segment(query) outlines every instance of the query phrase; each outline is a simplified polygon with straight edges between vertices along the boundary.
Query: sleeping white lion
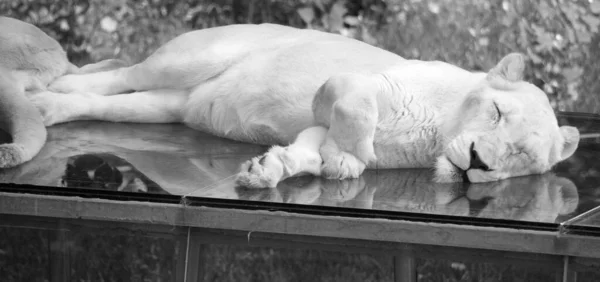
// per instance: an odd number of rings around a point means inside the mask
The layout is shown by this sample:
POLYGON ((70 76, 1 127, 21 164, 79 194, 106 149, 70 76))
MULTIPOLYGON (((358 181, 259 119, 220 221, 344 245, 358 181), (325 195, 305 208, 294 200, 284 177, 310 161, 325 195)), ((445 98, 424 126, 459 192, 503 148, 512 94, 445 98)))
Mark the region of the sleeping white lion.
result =
POLYGON ((255 25, 234 25, 190 32, 173 39, 141 63, 128 67, 96 73, 63 76, 50 85, 50 92, 32 97, 47 125, 76 120, 90 119, 123 122, 161 123, 182 122, 193 128, 223 137, 246 142, 274 145, 268 152, 243 164, 237 178, 237 184, 254 188, 273 187, 284 178, 305 173, 340 179, 357 177, 366 169, 435 167, 435 180, 439 182, 471 181, 483 182, 549 171, 554 164, 573 155, 579 141, 579 130, 568 126, 559 127, 546 95, 534 85, 523 81, 524 59, 520 54, 509 54, 487 73, 473 73, 446 63, 406 60, 392 53, 343 36, 268 24, 255 25))
POLYGON ((66 53, 58 42, 33 25, 12 18, 0 16, 0 160, 0 168, 8 168, 18 166, 31 160, 41 149, 45 143, 47 134, 42 118, 35 107, 27 98, 45 91, 48 84, 64 74, 71 73, 86 73, 105 70, 125 65, 117 60, 109 60, 89 65, 79 68, 68 61, 66 53))

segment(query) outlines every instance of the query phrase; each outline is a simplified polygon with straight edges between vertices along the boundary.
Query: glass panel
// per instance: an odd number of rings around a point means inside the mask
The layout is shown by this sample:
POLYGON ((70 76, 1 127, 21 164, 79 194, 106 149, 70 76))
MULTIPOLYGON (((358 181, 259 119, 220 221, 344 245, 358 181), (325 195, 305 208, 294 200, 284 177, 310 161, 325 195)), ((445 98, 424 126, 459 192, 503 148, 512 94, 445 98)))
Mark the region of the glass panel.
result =
POLYGON ((600 210, 597 206, 596 208, 585 213, 577 217, 572 220, 566 222, 565 225, 566 229, 563 231, 571 233, 583 232, 589 235, 593 233, 595 237, 600 235, 598 232, 600 229, 600 210))
POLYGON ((600 281, 600 259, 585 258, 581 258, 571 257, 569 260, 569 267, 568 265, 569 272, 569 276, 573 278, 568 281, 587 282, 591 282, 600 281))
POLYGON ((391 257, 318 250, 239 246, 235 245, 204 245, 201 249, 202 272, 198 281, 230 281, 234 282, 253 281, 299 281, 393 281, 393 266, 391 257))
POLYGON ((0 273, 2 276, 2 281, 11 282, 27 281, 36 282, 49 281, 51 272, 50 265, 51 261, 50 238, 52 231, 33 227, 12 227, 0 224, 0 273))
POLYGON ((144 225, 68 220, 58 220, 47 218, 37 218, 4 216, 0 228, 0 272, 3 276, 2 281, 12 282, 29 281, 183 281, 186 247, 185 233, 176 228, 144 225))
POLYGON ((192 229, 191 233, 188 269, 187 277, 193 279, 187 281, 392 281, 420 281, 561 281, 563 262, 562 257, 553 255, 498 251, 413 244, 394 244, 369 241, 262 233, 251 233, 222 230, 192 229))
POLYGON ((567 226, 568 227, 578 226, 596 228, 600 228, 600 211, 595 211, 590 214, 585 216, 578 220, 569 223, 567 226))
POLYGON ((564 180, 552 174, 514 178, 498 182, 483 184, 437 184, 430 181, 431 174, 429 170, 370 170, 365 172, 356 180, 330 180, 310 176, 291 178, 279 183, 276 189, 251 189, 235 186, 232 178, 223 180, 217 185, 189 194, 195 196, 210 197, 224 191, 233 191, 238 198, 245 200, 348 208, 458 216, 465 217, 489 218, 550 223, 559 222, 574 215, 572 212, 578 207, 577 188, 564 180))
POLYGON ((165 234, 153 234, 141 233, 137 234, 133 231, 123 232, 116 229, 107 228, 102 230, 83 230, 71 235, 69 242, 71 246, 70 258, 71 280, 80 281, 93 277, 101 281, 172 281, 177 280, 178 263, 184 263, 179 260, 185 252, 185 240, 178 241, 174 238, 165 234))
POLYGON ((600 271, 588 270, 587 271, 577 272, 575 276, 577 279, 572 281, 583 282, 593 282, 600 281, 600 271))
POLYGON ((416 260, 417 276, 419 282, 426 282, 449 281, 455 282, 471 281, 475 282, 484 281, 507 282, 515 282, 519 281, 526 282, 539 282, 562 281, 562 269, 558 268, 551 269, 540 265, 536 266, 522 266, 515 264, 507 264, 476 262, 463 262, 459 256, 455 259, 451 260, 419 259, 416 260))
MULTIPOLYGON (((559 176, 570 179, 577 188, 577 194, 570 193, 578 198, 578 203, 577 207, 571 215, 571 219, 564 222, 567 227, 576 227, 580 226, 586 228, 600 227, 600 220, 597 209, 600 205, 600 193, 598 193, 598 183, 600 183, 600 149, 600 117, 595 115, 576 113, 568 113, 560 116, 559 120, 562 124, 576 126, 580 131, 582 136, 578 150, 573 156, 557 165, 554 169, 559 176)), ((565 192, 569 193, 569 190, 561 189, 565 192)))

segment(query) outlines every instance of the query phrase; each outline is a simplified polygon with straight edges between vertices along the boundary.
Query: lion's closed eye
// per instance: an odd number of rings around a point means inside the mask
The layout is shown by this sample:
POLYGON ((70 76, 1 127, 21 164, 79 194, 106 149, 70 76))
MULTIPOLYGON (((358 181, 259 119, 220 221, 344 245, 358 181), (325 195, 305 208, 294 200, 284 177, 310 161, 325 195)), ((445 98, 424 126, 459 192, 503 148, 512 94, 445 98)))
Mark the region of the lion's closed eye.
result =
POLYGON ((502 113, 496 102, 493 103, 492 116, 492 120, 493 120, 495 124, 497 124, 501 121, 502 117, 502 113))

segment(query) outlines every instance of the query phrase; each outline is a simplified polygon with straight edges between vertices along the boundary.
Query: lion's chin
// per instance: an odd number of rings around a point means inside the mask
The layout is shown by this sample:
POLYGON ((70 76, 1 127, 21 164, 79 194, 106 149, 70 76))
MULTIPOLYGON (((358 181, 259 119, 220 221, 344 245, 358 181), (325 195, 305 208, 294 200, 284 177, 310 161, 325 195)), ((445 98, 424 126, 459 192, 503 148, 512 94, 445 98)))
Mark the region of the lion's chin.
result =
POLYGON ((461 169, 450 161, 445 155, 441 155, 436 159, 434 181, 440 183, 468 182, 469 180, 465 171, 461 169))

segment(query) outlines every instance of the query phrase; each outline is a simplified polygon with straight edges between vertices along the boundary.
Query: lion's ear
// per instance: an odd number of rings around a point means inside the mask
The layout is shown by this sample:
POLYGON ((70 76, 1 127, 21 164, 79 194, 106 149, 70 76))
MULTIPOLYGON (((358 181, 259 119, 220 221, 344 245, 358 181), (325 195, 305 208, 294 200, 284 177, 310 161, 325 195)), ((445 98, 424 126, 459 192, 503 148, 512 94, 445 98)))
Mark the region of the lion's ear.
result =
POLYGON ((523 55, 519 53, 511 53, 503 58, 497 65, 488 72, 488 78, 499 77, 511 82, 515 82, 520 81, 523 79, 525 68, 525 59, 523 55))
POLYGON ((561 160, 565 160, 573 154, 577 148, 580 138, 580 134, 577 128, 570 126, 560 126, 560 132, 564 138, 564 142, 560 156, 561 160))

